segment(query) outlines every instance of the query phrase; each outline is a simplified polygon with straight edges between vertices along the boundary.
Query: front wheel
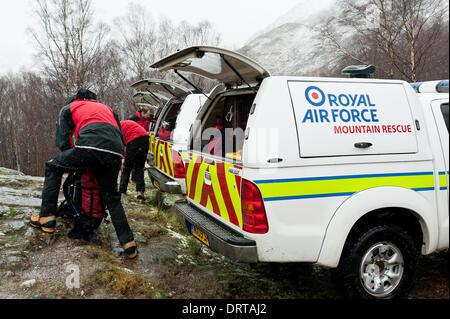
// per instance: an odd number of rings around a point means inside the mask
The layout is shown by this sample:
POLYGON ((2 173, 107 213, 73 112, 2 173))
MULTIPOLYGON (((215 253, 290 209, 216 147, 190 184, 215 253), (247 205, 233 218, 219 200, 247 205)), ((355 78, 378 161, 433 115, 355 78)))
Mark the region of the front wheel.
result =
POLYGON ((413 281, 418 253, 414 240, 404 229, 395 225, 385 224, 360 229, 346 244, 338 268, 338 275, 344 291, 344 295, 348 298, 381 299, 385 299, 402 298, 407 297, 413 281))

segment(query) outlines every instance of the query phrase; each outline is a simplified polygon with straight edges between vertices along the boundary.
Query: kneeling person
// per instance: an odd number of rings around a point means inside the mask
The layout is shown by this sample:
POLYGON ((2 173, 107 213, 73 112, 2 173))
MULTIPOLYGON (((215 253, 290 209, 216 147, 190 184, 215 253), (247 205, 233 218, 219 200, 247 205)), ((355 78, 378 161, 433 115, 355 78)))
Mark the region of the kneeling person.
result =
POLYGON ((128 120, 124 121, 121 121, 121 125, 124 136, 126 148, 122 173, 120 181, 120 192, 126 195, 131 171, 134 170, 135 172, 136 189, 137 193, 137 199, 145 200, 144 194, 145 190, 144 171, 145 163, 147 159, 147 155, 149 150, 149 135, 145 129, 134 121, 128 120))
POLYGON ((56 217, 58 200, 63 174, 91 169, 98 183, 102 200, 108 209, 119 240, 128 258, 135 258, 137 254, 137 249, 133 234, 129 226, 121 201, 120 193, 117 192, 117 180, 120 169, 124 151, 124 140, 117 115, 107 106, 98 102, 95 93, 85 89, 80 89, 77 94, 66 102, 66 106, 62 108, 57 121, 56 145, 62 152, 46 164, 41 210, 39 214, 34 214, 30 221, 31 226, 38 228, 48 233, 54 233, 56 229, 56 217), (75 145, 72 139, 73 133, 75 137, 75 145))

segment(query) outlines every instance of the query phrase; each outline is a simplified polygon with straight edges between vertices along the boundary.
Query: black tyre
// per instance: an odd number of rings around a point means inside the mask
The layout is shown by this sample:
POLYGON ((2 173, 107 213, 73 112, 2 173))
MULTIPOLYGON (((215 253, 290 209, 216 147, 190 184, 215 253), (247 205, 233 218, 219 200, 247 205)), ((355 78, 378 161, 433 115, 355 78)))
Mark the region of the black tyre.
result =
POLYGON ((413 238, 404 229, 392 224, 384 224, 357 229, 345 245, 337 271, 338 278, 346 298, 369 299, 390 299, 407 297, 414 279, 418 252, 417 246, 413 238))

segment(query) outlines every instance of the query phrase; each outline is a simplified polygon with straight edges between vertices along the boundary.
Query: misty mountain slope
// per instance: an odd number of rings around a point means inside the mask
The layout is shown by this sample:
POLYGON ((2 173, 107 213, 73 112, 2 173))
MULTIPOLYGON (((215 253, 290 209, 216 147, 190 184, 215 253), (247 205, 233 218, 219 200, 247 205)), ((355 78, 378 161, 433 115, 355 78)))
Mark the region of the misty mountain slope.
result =
POLYGON ((297 23, 287 23, 259 36, 238 51, 255 60, 268 70, 273 75, 319 75, 318 73, 327 62, 323 55, 318 53, 318 48, 321 44, 315 38, 315 31, 309 26, 297 23))
POLYGON ((316 2, 312 5, 310 0, 302 0, 295 6, 288 11, 283 15, 279 17, 273 22, 269 24, 264 28, 258 31, 248 40, 246 44, 252 41, 261 35, 277 28, 285 24, 294 23, 298 23, 303 24, 307 23, 312 25, 318 23, 322 22, 322 16, 327 15, 325 12, 333 7, 333 4, 338 0, 323 0, 319 3, 316 2))
POLYGON ((329 69, 329 65, 334 61, 333 54, 330 48, 327 48, 321 40, 319 28, 327 19, 335 14, 336 8, 331 5, 325 8, 308 10, 309 3, 302 2, 285 15, 279 18, 273 23, 250 39, 242 48, 237 51, 255 60, 268 70, 273 75, 326 76, 329 69))

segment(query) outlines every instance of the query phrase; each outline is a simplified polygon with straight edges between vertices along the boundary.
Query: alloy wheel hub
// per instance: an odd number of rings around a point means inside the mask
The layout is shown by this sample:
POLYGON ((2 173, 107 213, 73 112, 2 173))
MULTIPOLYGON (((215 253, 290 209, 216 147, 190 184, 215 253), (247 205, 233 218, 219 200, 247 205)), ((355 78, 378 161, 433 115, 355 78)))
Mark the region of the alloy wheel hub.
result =
POLYGON ((397 246, 391 243, 384 242, 382 243, 378 243, 369 248, 363 258, 360 267, 360 277, 361 283, 365 290, 371 295, 378 298, 387 296, 398 286, 402 278, 404 269, 404 261, 403 256, 397 246))

